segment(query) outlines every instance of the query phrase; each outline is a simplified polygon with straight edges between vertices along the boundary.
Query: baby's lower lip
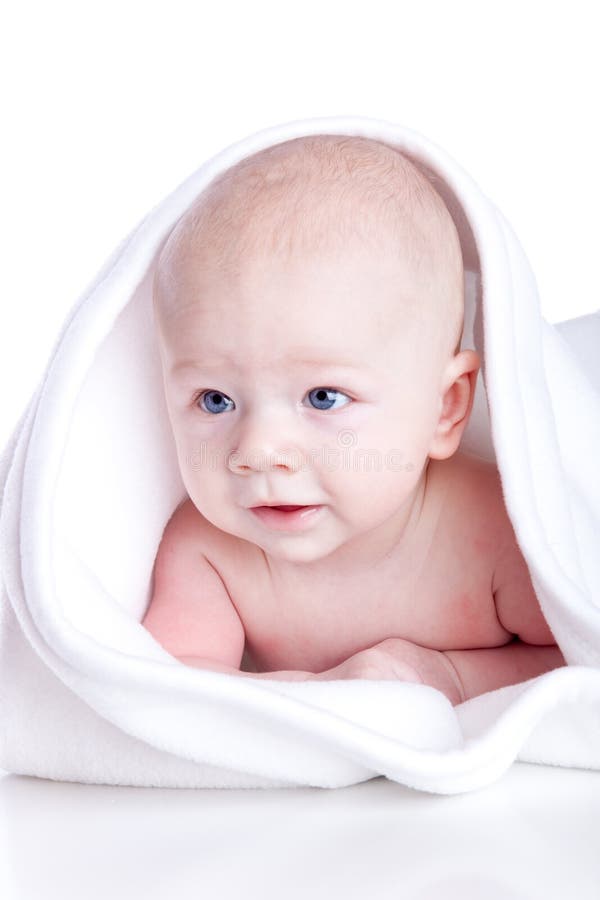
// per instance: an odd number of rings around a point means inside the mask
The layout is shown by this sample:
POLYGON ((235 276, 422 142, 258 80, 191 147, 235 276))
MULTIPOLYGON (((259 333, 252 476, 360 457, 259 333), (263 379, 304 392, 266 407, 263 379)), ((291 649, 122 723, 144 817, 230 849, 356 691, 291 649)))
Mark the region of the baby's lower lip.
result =
POLYGON ((269 528, 280 531, 296 531, 309 527, 318 516, 319 511, 324 507, 320 505, 313 506, 292 506, 276 507, 264 506, 252 507, 250 511, 269 528))

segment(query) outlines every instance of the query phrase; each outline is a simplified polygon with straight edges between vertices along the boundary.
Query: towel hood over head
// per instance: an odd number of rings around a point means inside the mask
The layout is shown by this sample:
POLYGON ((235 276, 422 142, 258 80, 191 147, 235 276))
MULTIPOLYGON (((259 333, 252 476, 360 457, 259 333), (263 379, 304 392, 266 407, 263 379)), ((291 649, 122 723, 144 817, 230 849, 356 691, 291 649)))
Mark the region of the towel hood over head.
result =
POLYGON ((372 118, 343 116, 292 121, 259 131, 210 158, 147 215, 115 251, 83 297, 74 305, 54 346, 44 374, 0 458, 0 766, 12 772, 68 781, 174 787, 235 787, 344 786, 382 775, 422 791, 452 794, 477 789, 499 778, 514 760, 600 769, 600 486, 597 457, 600 440, 600 312, 551 326, 541 315, 535 280, 520 243, 503 215, 455 160, 429 139, 405 127, 372 118), (364 136, 396 146, 431 180, 454 218, 463 248, 466 298, 463 348, 475 348, 482 361, 472 413, 460 447, 497 462, 505 503, 543 612, 568 664, 528 681, 483 694, 456 707, 430 686, 388 681, 286 682, 254 679, 187 667, 168 654, 140 624, 150 599, 152 567, 165 523, 185 495, 168 421, 150 299, 156 257, 179 218, 216 174, 267 146, 310 134, 364 136))

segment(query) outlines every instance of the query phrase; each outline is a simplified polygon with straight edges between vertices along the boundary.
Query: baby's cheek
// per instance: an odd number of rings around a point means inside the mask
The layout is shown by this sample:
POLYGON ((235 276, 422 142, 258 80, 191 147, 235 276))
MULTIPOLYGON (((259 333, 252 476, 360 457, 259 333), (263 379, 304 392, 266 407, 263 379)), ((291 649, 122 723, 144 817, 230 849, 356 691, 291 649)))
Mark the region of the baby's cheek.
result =
POLYGON ((188 494, 192 499, 197 507, 210 506, 218 507, 223 504, 224 484, 225 478, 219 471, 217 465, 210 462, 210 451, 202 447, 197 447, 193 450, 180 457, 179 462, 180 473, 188 494))

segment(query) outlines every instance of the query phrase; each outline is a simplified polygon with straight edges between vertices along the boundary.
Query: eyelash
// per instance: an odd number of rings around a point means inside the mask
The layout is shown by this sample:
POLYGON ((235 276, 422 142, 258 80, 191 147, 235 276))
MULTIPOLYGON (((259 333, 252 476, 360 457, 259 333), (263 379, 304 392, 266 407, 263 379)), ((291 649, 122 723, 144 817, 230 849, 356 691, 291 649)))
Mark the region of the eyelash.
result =
MULTIPOLYGON (((315 391, 323 390, 329 392, 333 392, 342 395, 347 398, 350 402, 343 405, 337 409, 331 410, 319 410, 314 407, 311 408, 318 412, 334 412, 344 408, 354 402, 352 397, 344 391, 332 386, 318 386, 307 391, 307 395, 315 391)), ((216 393, 231 400, 229 396, 223 392, 213 388, 214 389, 205 389, 196 393, 193 398, 193 405, 197 406, 199 400, 206 395, 211 393, 216 393)), ((218 417, 219 414, 212 413, 201 408, 199 410, 209 416, 218 417)))

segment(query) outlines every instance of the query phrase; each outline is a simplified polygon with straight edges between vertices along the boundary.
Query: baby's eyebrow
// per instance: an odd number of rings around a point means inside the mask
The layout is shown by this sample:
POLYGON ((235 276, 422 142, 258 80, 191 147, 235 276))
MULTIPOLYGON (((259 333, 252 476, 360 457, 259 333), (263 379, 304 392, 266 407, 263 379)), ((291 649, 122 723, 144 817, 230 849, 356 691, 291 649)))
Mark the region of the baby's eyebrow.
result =
MULTIPOLYGON (((357 364, 351 360, 334 360, 330 357, 321 359, 289 358, 281 360, 281 366, 287 368, 291 365, 301 368, 316 368, 332 370, 374 371, 373 366, 357 364)), ((237 362, 226 357, 196 361, 186 360, 175 363, 171 369, 171 375, 176 376, 188 372, 211 370, 217 370, 225 368, 241 368, 237 362)))

